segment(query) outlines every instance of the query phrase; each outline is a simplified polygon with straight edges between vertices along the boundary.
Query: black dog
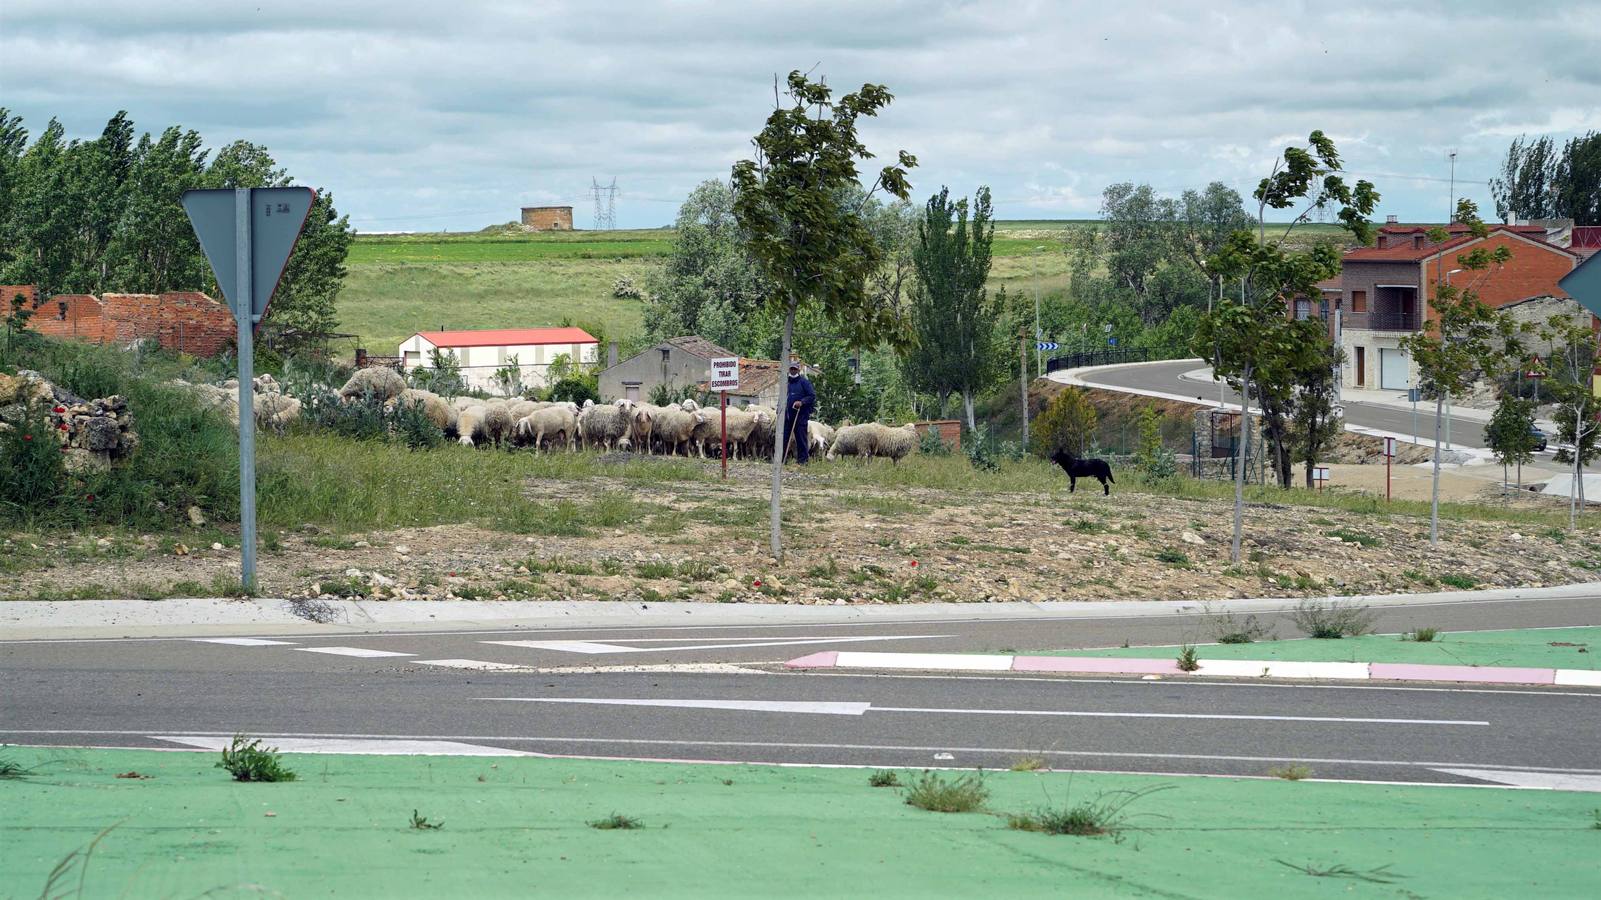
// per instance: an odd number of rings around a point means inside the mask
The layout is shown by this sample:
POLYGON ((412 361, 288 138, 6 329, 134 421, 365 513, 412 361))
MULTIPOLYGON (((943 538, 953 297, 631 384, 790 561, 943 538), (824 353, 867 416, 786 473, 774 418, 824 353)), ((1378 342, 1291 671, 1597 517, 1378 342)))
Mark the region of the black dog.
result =
POLYGON ((1059 450, 1050 458, 1064 470, 1070 479, 1070 493, 1075 491, 1077 477, 1097 478, 1102 483, 1104 495, 1109 495, 1109 483, 1115 483, 1109 464, 1101 459, 1087 459, 1079 458, 1064 450, 1059 450))

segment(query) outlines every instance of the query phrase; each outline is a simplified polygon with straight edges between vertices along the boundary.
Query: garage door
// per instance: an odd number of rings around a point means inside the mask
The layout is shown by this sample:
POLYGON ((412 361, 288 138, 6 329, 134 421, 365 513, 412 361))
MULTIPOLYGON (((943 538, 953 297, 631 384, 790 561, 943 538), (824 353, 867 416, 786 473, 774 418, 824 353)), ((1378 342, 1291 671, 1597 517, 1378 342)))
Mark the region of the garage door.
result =
POLYGON ((1404 350, 1380 348, 1380 388, 1388 390, 1404 390, 1409 388, 1409 358, 1404 350))

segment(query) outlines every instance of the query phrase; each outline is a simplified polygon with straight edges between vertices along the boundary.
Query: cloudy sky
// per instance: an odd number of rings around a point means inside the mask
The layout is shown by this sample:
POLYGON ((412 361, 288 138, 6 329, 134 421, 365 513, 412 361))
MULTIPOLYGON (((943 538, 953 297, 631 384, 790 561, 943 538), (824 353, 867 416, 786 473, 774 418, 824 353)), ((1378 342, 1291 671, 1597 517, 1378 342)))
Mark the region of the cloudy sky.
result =
POLYGON ((266 144, 300 182, 330 190, 361 230, 462 230, 514 219, 520 205, 572 204, 580 228, 592 223, 591 180, 617 181, 619 226, 665 225, 695 182, 727 173, 771 107, 773 73, 813 68, 843 90, 871 81, 888 85, 897 100, 864 134, 880 156, 904 147, 922 161, 912 180, 918 196, 947 184, 963 194, 988 183, 1002 218, 1093 217, 1104 184, 1133 179, 1172 193, 1219 179, 1248 192, 1284 145, 1319 127, 1335 137, 1351 171, 1371 178, 1385 197, 1380 210, 1410 220, 1442 219, 1448 204, 1449 151, 1456 150, 1458 189, 1492 213, 1487 186, 1511 137, 1523 133, 1563 136, 1601 127, 1601 2, 1361 2, 1116 2, 825 0, 711 2, 316 0, 142 0, 138 3, 6 0, 0 3, 0 98, 35 131, 57 116, 72 136, 93 137, 117 109, 127 109, 142 130, 177 124, 197 129, 213 146, 239 137, 266 144))

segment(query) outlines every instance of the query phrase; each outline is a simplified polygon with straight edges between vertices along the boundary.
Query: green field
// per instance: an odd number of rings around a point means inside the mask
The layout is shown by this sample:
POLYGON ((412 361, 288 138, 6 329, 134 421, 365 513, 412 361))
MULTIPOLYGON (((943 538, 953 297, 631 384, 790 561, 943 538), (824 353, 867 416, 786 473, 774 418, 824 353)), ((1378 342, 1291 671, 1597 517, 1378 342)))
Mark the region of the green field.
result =
MULTIPOLYGON (((977 812, 934 813, 908 806, 904 787, 870 787, 864 769, 680 764, 551 758, 285 755, 298 779, 284 783, 235 783, 213 765, 214 753, 7 748, 4 756, 35 772, 0 788, 7 801, 0 842, 9 895, 82 897, 319 896, 426 897, 664 897, 981 896, 1006 897, 1592 897, 1601 892, 1595 795, 1575 792, 1058 772, 992 772, 981 775, 989 796, 977 812), (1128 803, 1121 831, 1097 836, 1052 835, 1009 828, 1008 816, 1096 801, 1128 803), (590 826, 617 813, 638 827, 604 830, 590 826), (64 875, 46 892, 50 872, 65 859, 64 875)), ((902 786, 919 775, 902 769, 902 786)))
MULTIPOLYGON (((673 231, 665 228, 633 231, 512 233, 497 231, 454 234, 357 235, 347 260, 348 272, 339 300, 340 330, 358 335, 360 345, 381 356, 394 353, 399 342, 419 330, 550 326, 566 321, 603 328, 609 338, 637 334, 642 326, 642 302, 612 296, 615 280, 626 275, 642 288, 647 274, 670 250, 673 231)), ((1062 247, 1065 233, 1099 224, 1096 220, 1020 220, 997 222, 990 283, 992 290, 1005 286, 1009 292, 1063 289, 1068 279, 1068 259, 1062 247)), ((1341 234, 1336 226, 1313 224, 1297 229, 1297 241, 1328 240, 1341 234)))

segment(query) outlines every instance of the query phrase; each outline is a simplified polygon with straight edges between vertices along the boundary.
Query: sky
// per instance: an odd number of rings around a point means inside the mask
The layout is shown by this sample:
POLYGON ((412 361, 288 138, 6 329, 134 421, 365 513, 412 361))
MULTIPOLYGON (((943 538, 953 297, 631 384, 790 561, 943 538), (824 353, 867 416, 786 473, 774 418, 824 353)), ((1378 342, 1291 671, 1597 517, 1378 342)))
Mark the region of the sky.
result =
POLYGON ((910 175, 916 200, 946 185, 960 195, 990 185, 999 219, 1095 217, 1105 185, 1134 180, 1171 195, 1218 179, 1247 195, 1285 147, 1319 128, 1334 138, 1351 172, 1373 181, 1384 198, 1376 212, 1409 221, 1442 221, 1449 206, 1452 150, 1458 191, 1494 216, 1488 187, 1512 138, 1523 133, 1566 137, 1601 127, 1601 0, 1549 3, 1406 0, 1383 2, 1097 2, 830 0, 695 2, 408 0, 142 0, 138 3, 6 0, 0 3, 0 100, 35 133, 56 116, 72 137, 93 138, 114 113, 125 108, 141 131, 177 124, 198 130, 212 147, 240 138, 264 144, 300 183, 328 190, 360 231, 469 230, 515 219, 523 205, 572 205, 578 228, 594 225, 593 182, 617 184, 616 221, 620 228, 670 224, 680 201, 701 180, 726 177, 773 107, 773 76, 808 69, 843 93, 870 81, 888 86, 896 100, 861 130, 868 147, 884 160, 904 148, 920 161, 910 175))

